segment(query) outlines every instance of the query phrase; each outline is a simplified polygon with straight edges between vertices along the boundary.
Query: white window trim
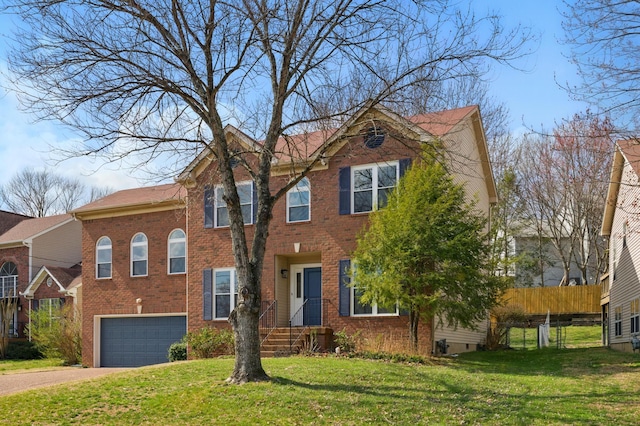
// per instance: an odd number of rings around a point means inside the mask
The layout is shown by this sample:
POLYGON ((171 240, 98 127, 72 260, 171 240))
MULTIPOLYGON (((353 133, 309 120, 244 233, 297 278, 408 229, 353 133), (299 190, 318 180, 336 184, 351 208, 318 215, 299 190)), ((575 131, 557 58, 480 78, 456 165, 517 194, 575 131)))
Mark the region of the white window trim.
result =
MULTIPOLYGON (((397 303, 395 307, 395 312, 378 313, 378 307, 377 303, 371 304, 372 313, 355 313, 356 296, 357 282, 353 280, 355 280, 356 274, 352 272, 352 281, 353 285, 349 288, 350 294, 350 316, 357 317, 386 317, 399 316, 399 308, 397 303)), ((352 268, 355 268, 357 266, 352 263, 352 268)), ((355 272, 355 269, 352 270, 355 272)))
POLYGON ((231 286, 229 295, 230 301, 230 312, 235 308, 234 299, 234 294, 237 301, 238 287, 236 269, 234 268, 218 268, 213 270, 212 289, 213 318, 213 320, 228 320, 228 314, 225 316, 218 316, 216 300, 217 293, 216 292, 216 278, 218 272, 230 272, 230 276, 231 286))
POLYGON ((623 310, 622 306, 617 306, 614 310, 614 318, 613 325, 614 337, 621 337, 623 334, 622 327, 623 329, 623 319, 622 321, 623 314, 623 310), (617 327, 615 327, 619 324, 620 326, 620 333, 617 333, 617 327), (618 311, 619 313, 619 318, 618 315, 618 311))
POLYGON ((352 214, 367 214, 374 210, 378 204, 378 168, 381 166, 395 166, 396 170, 396 186, 399 180, 400 168, 399 161, 391 161, 387 162, 375 163, 365 164, 367 165, 352 166, 350 171, 351 175, 350 178, 351 186, 350 190, 351 206, 350 206, 352 214), (360 170, 364 170, 365 169, 372 169, 372 210, 367 211, 355 212, 355 173, 360 170))
POLYGON ((149 241, 147 235, 141 232, 137 232, 132 238, 130 244, 130 277, 144 277, 148 276, 149 270, 149 241), (145 274, 134 275, 134 263, 133 252, 134 246, 143 246, 143 244, 146 248, 146 256, 144 260, 146 263, 146 270, 145 274), (143 235, 145 238, 145 243, 139 242, 134 243, 133 240, 139 235, 143 235))
POLYGON ((640 300, 637 298, 631 300, 630 307, 630 331, 631 335, 636 335, 640 333, 640 327, 636 327, 634 331, 634 318, 635 320, 635 324, 638 324, 640 321, 640 309, 635 309, 634 311, 634 303, 637 308, 640 304, 640 300))
POLYGON ((311 222, 311 187, 309 179, 307 177, 303 177, 296 185, 287 192, 286 201, 286 223, 292 223, 311 222), (290 201, 290 196, 294 191, 303 192, 308 192, 308 204, 304 205, 295 206, 291 206, 290 201), (302 220, 290 220, 290 207, 301 207, 306 206, 308 210, 308 219, 302 220))
MULTIPOLYGON (((181 275, 186 274, 187 266, 187 251, 186 232, 180 228, 176 228, 171 231, 168 235, 167 244, 167 275, 181 275), (174 257, 171 257, 171 247, 172 243, 183 243, 185 255, 184 256, 185 263, 184 264, 184 271, 180 272, 171 272, 171 261, 174 257), (181 231, 185 236, 180 238, 171 239, 171 235, 176 231, 181 231)), ((176 259, 180 257, 176 257, 176 259)))
MULTIPOLYGON (((226 202, 225 204, 221 196, 219 202, 218 198, 218 191, 224 191, 223 185, 216 185, 214 188, 214 192, 213 196, 214 200, 213 206, 214 210, 214 228, 228 228, 231 224, 225 225, 219 225, 218 220, 218 209, 222 207, 227 207, 226 202), (224 205, 219 205, 220 202, 224 203, 224 205)), ((250 221, 243 224, 248 225, 252 225, 254 220, 253 201, 253 190, 254 190, 252 181, 244 181, 236 183, 236 188, 241 187, 239 186, 249 185, 251 190, 251 195, 249 204, 251 208, 250 221)), ((247 204, 241 204, 241 206, 247 204)), ((227 212, 228 214, 228 207, 227 212)))
POLYGON ((96 255, 95 262, 96 269, 95 274, 96 279, 111 279, 113 274, 113 244, 111 239, 107 236, 102 236, 97 240, 96 244, 96 248, 95 255, 96 255), (108 263, 110 265, 109 270, 109 276, 101 277, 99 275, 99 265, 103 265, 107 264, 107 262, 100 263, 98 260, 99 258, 98 252, 101 250, 105 250, 108 248, 111 253, 110 260, 108 263), (109 245, 102 247, 98 244, 104 239, 109 239, 109 245))

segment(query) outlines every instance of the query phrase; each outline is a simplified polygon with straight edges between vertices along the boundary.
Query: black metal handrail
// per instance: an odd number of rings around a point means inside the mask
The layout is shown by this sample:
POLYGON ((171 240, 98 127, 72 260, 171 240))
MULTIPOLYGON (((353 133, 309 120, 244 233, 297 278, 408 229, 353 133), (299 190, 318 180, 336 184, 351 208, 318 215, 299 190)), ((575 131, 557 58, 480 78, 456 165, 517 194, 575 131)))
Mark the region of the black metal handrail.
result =
POLYGON ((259 324, 260 334, 264 334, 265 336, 261 341, 261 345, 266 341, 269 336, 277 326, 277 300, 272 301, 263 301, 262 304, 263 307, 262 312, 259 318, 259 324))

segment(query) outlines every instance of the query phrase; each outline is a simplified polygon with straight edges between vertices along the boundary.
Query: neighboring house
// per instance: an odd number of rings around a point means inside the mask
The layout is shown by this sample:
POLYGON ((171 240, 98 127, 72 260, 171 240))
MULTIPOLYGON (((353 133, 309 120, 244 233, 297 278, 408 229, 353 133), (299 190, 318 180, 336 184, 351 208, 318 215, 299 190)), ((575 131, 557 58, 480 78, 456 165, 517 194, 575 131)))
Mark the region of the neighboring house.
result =
POLYGON ((640 143, 636 140, 617 141, 601 232, 609 240, 609 274, 602 279, 603 291, 601 302, 603 315, 603 342, 616 350, 632 351, 632 337, 640 337, 640 206, 640 143))
MULTIPOLYGON (((515 287, 559 286, 564 278, 564 269, 562 260, 555 245, 551 242, 550 238, 544 237, 540 239, 537 232, 533 229, 523 227, 512 239, 513 252, 519 259, 515 265, 515 287)), ((573 257, 570 262, 569 278, 566 285, 581 285, 588 283, 582 283, 581 272, 573 257)), ((570 244, 570 239, 566 238, 565 244, 570 244)), ((569 252, 568 246, 565 252, 569 252)))
MULTIPOLYGON (((186 232, 185 189, 177 183, 152 187, 119 191, 72 211, 73 215, 82 221, 82 247, 83 269, 82 274, 83 364, 90 366, 136 366, 166 362, 168 347, 183 337, 187 329, 186 290, 186 232)), ((196 249, 193 258, 199 257, 196 249)))
MULTIPOLYGON (((487 215, 496 195, 479 109, 475 106, 430 114, 405 119, 384 108, 365 108, 349 119, 341 128, 287 137, 294 145, 279 144, 271 181, 278 187, 289 180, 292 163, 304 162, 318 153, 328 140, 337 141, 312 171, 274 205, 262 276, 262 308, 273 315, 275 327, 313 327, 319 335, 328 336, 334 331, 360 332, 375 338, 396 339, 408 344, 408 317, 397 310, 388 311, 359 303, 356 289, 347 286, 351 252, 356 248, 356 235, 368 222, 368 214, 390 190, 419 153, 420 144, 440 139, 446 149, 449 166, 455 180, 465 184, 468 197, 478 200, 477 208, 487 215)), ((93 366, 143 365, 166 361, 168 344, 180 339, 184 333, 206 327, 229 328, 227 318, 236 301, 236 274, 227 217, 214 161, 206 150, 181 173, 178 184, 121 191, 71 212, 83 222, 83 364, 93 366)), ((436 352, 436 341, 444 341, 449 352, 473 351, 486 340, 486 322, 482 322, 477 330, 454 329, 428 317, 419 328, 422 353, 436 352)), ((244 213, 247 233, 250 239, 256 206, 255 187, 243 166, 234 169, 244 213)), ((232 144, 247 162, 253 162, 261 144, 230 125, 225 129, 232 144)))
POLYGON ((0 210, 0 235, 1 235, 20 222, 27 219, 30 219, 31 217, 15 213, 0 210))
POLYGON ((77 276, 82 258, 81 247, 81 224, 68 214, 39 218, 32 218, 21 221, 0 236, 0 297, 13 297, 18 294, 19 300, 17 310, 14 315, 11 333, 14 337, 28 337, 23 330, 29 319, 29 311, 39 306, 57 306, 67 298, 72 301, 72 295, 66 294, 66 285, 70 285, 73 279, 69 280, 68 276, 77 276), (52 285, 39 286, 43 281, 52 285))

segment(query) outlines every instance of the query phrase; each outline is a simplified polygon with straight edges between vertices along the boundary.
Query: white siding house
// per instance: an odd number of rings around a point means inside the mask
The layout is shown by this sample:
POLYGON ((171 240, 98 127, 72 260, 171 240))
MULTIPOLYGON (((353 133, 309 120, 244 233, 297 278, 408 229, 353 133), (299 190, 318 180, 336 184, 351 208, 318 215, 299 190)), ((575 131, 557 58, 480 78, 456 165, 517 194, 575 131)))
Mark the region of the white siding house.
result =
POLYGON ((603 319, 605 326, 605 341, 615 350, 632 351, 631 342, 634 336, 640 337, 640 187, 640 141, 636 140, 618 141, 615 152, 601 234, 609 239, 609 286, 607 294, 605 285, 602 299, 603 319))

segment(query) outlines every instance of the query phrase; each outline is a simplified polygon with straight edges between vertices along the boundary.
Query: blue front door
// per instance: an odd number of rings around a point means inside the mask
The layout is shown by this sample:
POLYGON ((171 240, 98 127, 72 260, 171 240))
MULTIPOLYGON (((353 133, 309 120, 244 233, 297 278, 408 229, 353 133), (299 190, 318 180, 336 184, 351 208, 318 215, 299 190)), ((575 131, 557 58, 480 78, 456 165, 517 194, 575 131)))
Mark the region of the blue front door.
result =
POLYGON ((303 310, 303 324, 308 326, 321 325, 322 323, 322 292, 321 271, 320 267, 304 268, 304 297, 306 301, 303 310))

